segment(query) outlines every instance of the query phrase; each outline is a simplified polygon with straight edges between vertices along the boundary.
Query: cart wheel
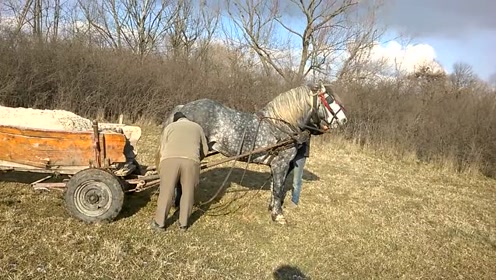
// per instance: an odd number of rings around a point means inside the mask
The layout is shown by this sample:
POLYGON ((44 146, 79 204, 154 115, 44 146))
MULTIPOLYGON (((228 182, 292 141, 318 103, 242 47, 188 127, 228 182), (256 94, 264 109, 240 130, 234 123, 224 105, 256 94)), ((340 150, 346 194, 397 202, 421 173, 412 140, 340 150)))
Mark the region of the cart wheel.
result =
POLYGON ((110 221, 117 217, 122 208, 124 197, 124 192, 122 188, 121 181, 111 173, 102 169, 91 168, 80 171, 73 176, 67 183, 64 196, 67 209, 71 215, 86 222, 90 222, 110 221))

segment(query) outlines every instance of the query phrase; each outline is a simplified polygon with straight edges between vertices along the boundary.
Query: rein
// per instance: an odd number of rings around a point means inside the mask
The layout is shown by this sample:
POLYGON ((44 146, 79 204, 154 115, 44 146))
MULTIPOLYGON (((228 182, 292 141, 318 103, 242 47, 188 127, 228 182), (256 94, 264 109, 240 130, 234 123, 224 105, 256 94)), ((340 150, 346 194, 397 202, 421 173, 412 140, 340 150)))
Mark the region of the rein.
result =
MULTIPOLYGON (((240 155, 244 141, 247 128, 246 126, 243 134, 238 155, 231 157, 209 164, 208 163, 200 167, 203 168, 209 168, 233 160, 233 164, 231 165, 230 169, 223 182, 216 192, 209 200, 200 203, 196 206, 200 207, 209 203, 213 201, 221 192, 225 187, 227 181, 231 175, 235 165, 237 159, 239 159, 248 156, 248 158, 240 181, 240 185, 241 184, 246 174, 252 155, 258 153, 267 151, 269 153, 274 151, 275 149, 290 145, 296 141, 298 143, 302 143, 301 137, 294 136, 279 128, 278 129, 285 133, 289 136, 287 139, 269 146, 254 149, 259 132, 261 124, 264 119, 272 119, 281 121, 289 125, 289 123, 283 120, 267 117, 257 114, 259 121, 253 142, 252 144, 251 151, 241 154, 240 155)), ((225 209, 235 201, 239 199, 244 196, 243 194, 241 197, 235 198, 228 203, 212 209, 220 209, 221 211, 225 209)), ((265 186, 272 176, 272 174, 257 191, 253 197, 265 186)), ((242 205, 233 211, 223 214, 225 215, 241 209, 242 205)), ((200 208, 198 209, 205 213, 207 211, 200 208)), ((214 215, 210 214, 210 216, 220 216, 221 214, 214 215)))
POLYGON ((318 95, 322 103, 327 110, 332 113, 333 111, 330 107, 330 106, 325 98, 323 93, 321 93, 318 95))
MULTIPOLYGON (((231 174, 234 169, 234 166, 236 162, 237 157, 235 157, 234 160, 230 158, 220 162, 216 162, 210 166, 201 166, 201 168, 206 168, 221 164, 230 160, 233 160, 230 170, 227 175, 223 182, 214 195, 208 200, 204 202, 200 202, 198 206, 202 206, 207 204, 213 201, 220 193, 224 188, 227 181, 231 174)), ((245 127, 240 145, 239 146, 239 150, 238 154, 241 153, 242 148, 244 141, 247 128, 248 127, 245 127)))
MULTIPOLYGON (((201 169, 208 168, 233 160, 233 162, 227 175, 223 182, 214 195, 209 199, 207 201, 201 202, 197 205, 200 211, 207 212, 199 207, 212 202, 221 192, 225 188, 227 181, 231 175, 237 160, 248 156, 246 163, 240 182, 241 185, 247 171, 252 155, 262 152, 266 152, 269 154, 278 148, 296 143, 303 144, 309 137, 307 130, 313 130, 322 133, 326 133, 325 131, 304 124, 305 131, 298 133, 291 133, 286 131, 277 125, 274 125, 278 130, 288 135, 288 138, 275 144, 255 149, 256 142, 262 122, 267 119, 278 121, 283 123, 291 129, 293 125, 286 121, 281 119, 264 116, 259 111, 255 115, 258 117, 259 121, 253 142, 250 151, 245 153, 241 154, 242 149, 245 139, 247 127, 245 127, 239 148, 238 155, 231 157, 209 164, 202 165, 201 169)), ((333 113, 333 112, 325 98, 323 91, 319 91, 313 98, 313 105, 312 112, 310 116, 316 124, 320 123, 320 119, 318 115, 317 102, 317 97, 318 97, 327 110, 333 115, 333 120, 337 118, 337 113, 333 113)), ((213 208, 221 211, 225 209, 235 201, 244 196, 243 194, 241 197, 232 199, 231 201, 224 205, 213 208)), ((257 191, 253 197, 265 186, 272 176, 272 174, 257 191)), ((233 211, 227 212, 224 215, 234 212, 242 208, 243 204, 233 211)), ((210 214, 210 216, 218 216, 222 214, 214 215, 210 214)))

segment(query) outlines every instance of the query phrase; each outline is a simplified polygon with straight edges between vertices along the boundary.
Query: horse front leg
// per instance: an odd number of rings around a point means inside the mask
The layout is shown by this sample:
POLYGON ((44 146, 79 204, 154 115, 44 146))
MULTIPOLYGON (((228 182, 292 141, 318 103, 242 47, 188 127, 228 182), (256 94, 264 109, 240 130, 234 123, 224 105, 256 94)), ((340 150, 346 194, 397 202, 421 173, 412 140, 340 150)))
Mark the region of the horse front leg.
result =
POLYGON ((271 165, 272 178, 272 196, 269 208, 271 211, 271 217, 273 221, 282 224, 286 224, 286 220, 283 214, 282 204, 284 197, 284 187, 287 176, 290 166, 290 161, 295 157, 296 150, 292 149, 280 153, 278 157, 274 159, 271 165))
MULTIPOLYGON (((294 161, 291 161, 289 165, 289 167, 286 173, 285 178, 283 184, 283 191, 281 203, 283 205, 288 190, 286 184, 289 175, 293 170, 295 168, 294 161)), ((270 187, 270 192, 271 194, 269 200, 268 211, 272 211, 272 210, 274 207, 274 196, 272 195, 273 191, 274 182, 275 181, 271 180, 270 187)))
POLYGON ((270 199, 268 208, 269 212, 270 210, 271 212, 274 207, 274 202, 273 187, 274 183, 273 185, 273 180, 272 178, 270 185, 270 199))

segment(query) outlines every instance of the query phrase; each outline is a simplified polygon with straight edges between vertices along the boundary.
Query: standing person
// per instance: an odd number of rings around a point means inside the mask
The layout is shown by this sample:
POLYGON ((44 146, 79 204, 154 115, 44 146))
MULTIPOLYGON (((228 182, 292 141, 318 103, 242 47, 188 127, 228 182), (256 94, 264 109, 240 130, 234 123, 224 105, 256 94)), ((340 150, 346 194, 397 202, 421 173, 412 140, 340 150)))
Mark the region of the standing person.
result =
POLYGON ((310 148, 310 137, 308 140, 302 144, 302 145, 298 150, 296 155, 291 164, 293 168, 294 166, 293 173, 293 178, 292 197, 289 206, 293 208, 298 206, 300 195, 301 192, 304 168, 306 160, 309 156, 310 148))
POLYGON ((188 226, 188 220, 191 214, 194 202, 194 192, 199 183, 200 169, 200 162, 208 154, 208 149, 207 140, 203 130, 200 125, 187 119, 185 115, 180 112, 174 114, 173 122, 163 130, 160 147, 160 161, 159 165, 160 183, 160 189, 155 216, 152 222, 152 228, 157 229, 165 229, 165 223, 171 207, 174 202, 176 184, 180 183, 181 187, 181 195, 179 209, 179 226, 181 230, 186 230, 188 226))

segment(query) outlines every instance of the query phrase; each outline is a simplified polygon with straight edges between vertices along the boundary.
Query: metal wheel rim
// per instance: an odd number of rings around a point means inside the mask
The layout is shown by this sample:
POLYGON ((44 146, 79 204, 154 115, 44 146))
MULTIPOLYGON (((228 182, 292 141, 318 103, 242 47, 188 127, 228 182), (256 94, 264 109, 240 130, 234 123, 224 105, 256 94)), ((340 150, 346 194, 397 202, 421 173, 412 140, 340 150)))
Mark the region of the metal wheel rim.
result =
POLYGON ((74 203, 77 210, 87 216, 94 217, 100 216, 110 209, 111 201, 112 196, 110 188, 104 183, 99 181, 91 180, 83 183, 79 185, 75 191, 74 198, 74 203))

